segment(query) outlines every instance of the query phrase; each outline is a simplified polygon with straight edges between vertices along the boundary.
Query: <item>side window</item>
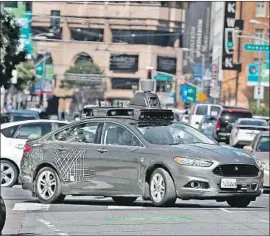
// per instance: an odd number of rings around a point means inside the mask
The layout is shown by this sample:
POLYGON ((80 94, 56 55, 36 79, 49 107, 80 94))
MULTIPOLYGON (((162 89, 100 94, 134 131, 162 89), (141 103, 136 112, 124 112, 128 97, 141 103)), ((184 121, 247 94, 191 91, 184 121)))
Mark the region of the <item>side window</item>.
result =
POLYGON ((1 133, 7 138, 13 138, 13 137, 17 130, 19 126, 11 126, 13 127, 6 128, 1 130, 1 133))
POLYGON ((60 123, 56 122, 58 123, 54 123, 55 127, 60 128, 67 125, 67 123, 60 123))
POLYGON ((71 128, 72 127, 68 127, 68 128, 62 130, 58 132, 53 135, 54 139, 58 141, 66 141, 67 136, 71 128))
POLYGON ((135 146, 142 146, 141 142, 138 139, 133 133, 123 126, 117 124, 109 123, 106 128, 104 138, 104 144, 109 145, 116 145, 135 146))
POLYGON ((198 105, 196 111, 196 115, 207 115, 208 107, 207 105, 198 105))
POLYGON ((89 123, 84 123, 76 126, 72 128, 71 129, 68 133, 66 139, 67 142, 76 142, 91 143, 95 143, 95 138, 98 126, 99 123, 95 122, 87 122, 89 123))

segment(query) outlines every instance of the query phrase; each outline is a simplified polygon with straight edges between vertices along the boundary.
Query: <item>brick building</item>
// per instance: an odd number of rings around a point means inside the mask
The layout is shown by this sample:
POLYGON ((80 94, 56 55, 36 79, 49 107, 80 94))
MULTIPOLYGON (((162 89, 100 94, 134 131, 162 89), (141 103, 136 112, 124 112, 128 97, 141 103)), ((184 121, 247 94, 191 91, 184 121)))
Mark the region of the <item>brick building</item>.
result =
MULTIPOLYGON (((253 98, 254 88, 255 87, 247 86, 247 67, 249 63, 255 62, 259 60, 259 52, 250 52, 244 51, 243 46, 246 43, 261 43, 257 40, 253 40, 246 38, 240 38, 240 63, 242 63, 242 70, 239 74, 238 90, 236 85, 237 73, 236 71, 223 71, 222 82, 222 94, 221 101, 228 105, 235 105, 235 99, 237 93, 237 105, 241 107, 249 107, 251 103, 255 101, 253 98)), ((240 19, 244 20, 244 24, 243 35, 250 36, 263 37, 269 40, 269 2, 237 2, 236 9, 236 19, 240 19), (252 19, 257 20, 263 24, 254 24, 249 21, 252 19)), ((264 100, 260 102, 262 106, 269 106, 269 87, 264 87, 264 100)), ((234 61, 237 62, 238 43, 237 41, 234 56, 234 61)), ((265 51, 262 55, 262 60, 265 60, 265 51)))

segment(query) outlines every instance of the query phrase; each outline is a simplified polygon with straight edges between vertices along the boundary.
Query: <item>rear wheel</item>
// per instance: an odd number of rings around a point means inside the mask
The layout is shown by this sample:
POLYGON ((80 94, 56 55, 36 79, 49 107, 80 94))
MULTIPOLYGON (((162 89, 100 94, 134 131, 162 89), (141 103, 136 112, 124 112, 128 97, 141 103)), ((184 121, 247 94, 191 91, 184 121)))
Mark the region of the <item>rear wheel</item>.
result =
POLYGON ((236 197, 234 198, 228 199, 227 202, 231 207, 246 207, 250 204, 251 200, 248 198, 240 197, 236 197))
POLYGON ((63 201, 65 197, 66 196, 62 194, 61 186, 61 182, 59 177, 55 170, 49 167, 43 167, 38 173, 36 178, 35 185, 36 194, 38 198, 41 202, 46 204, 55 203, 63 201))
POLYGON ((151 200, 155 207, 156 206, 166 206, 175 204, 176 198, 176 193, 174 183, 172 178, 169 173, 165 170, 161 168, 157 168, 152 174, 150 180, 150 196, 151 200))
POLYGON ((1 160, 1 187, 11 187, 17 182, 18 178, 18 170, 16 166, 10 161, 6 160, 1 160))
POLYGON ((137 197, 112 197, 112 198, 117 204, 122 205, 129 205, 133 203, 135 200, 136 202, 137 197))

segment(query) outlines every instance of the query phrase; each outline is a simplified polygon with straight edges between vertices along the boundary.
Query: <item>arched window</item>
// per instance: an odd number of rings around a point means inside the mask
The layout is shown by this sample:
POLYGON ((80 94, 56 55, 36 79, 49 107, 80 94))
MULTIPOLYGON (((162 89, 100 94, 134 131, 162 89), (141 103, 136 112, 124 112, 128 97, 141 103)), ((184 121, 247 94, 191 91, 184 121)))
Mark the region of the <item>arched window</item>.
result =
POLYGON ((76 55, 75 64, 75 65, 78 64, 86 62, 90 62, 93 63, 93 61, 92 57, 87 54, 88 53, 82 52, 84 53, 79 53, 77 57, 76 55))

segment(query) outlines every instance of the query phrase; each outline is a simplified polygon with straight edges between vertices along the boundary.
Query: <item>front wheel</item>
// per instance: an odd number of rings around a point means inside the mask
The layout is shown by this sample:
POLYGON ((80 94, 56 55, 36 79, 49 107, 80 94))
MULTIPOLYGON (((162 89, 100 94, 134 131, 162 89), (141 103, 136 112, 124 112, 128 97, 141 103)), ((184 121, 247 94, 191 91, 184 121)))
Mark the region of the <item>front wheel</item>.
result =
POLYGON ((65 197, 66 196, 62 194, 61 186, 61 182, 59 177, 55 170, 49 167, 43 167, 38 173, 35 182, 35 188, 36 194, 38 198, 41 202, 46 204, 55 203, 63 201, 65 197))
POLYGON ((1 187, 11 187, 17 182, 19 173, 18 174, 18 170, 15 165, 11 162, 7 160, 1 160, 1 175, 0 173, 1 179, 1 187))
POLYGON ((246 207, 250 204, 251 200, 247 198, 239 197, 235 198, 232 198, 227 200, 227 203, 232 207, 246 207))
POLYGON ((150 197, 152 202, 154 206, 166 206, 175 204, 176 198, 176 193, 174 183, 172 178, 169 173, 165 170, 161 168, 157 168, 152 174, 150 180, 150 197))
POLYGON ((117 204, 122 205, 129 205, 133 203, 137 198, 138 197, 112 197, 112 198, 117 204))

